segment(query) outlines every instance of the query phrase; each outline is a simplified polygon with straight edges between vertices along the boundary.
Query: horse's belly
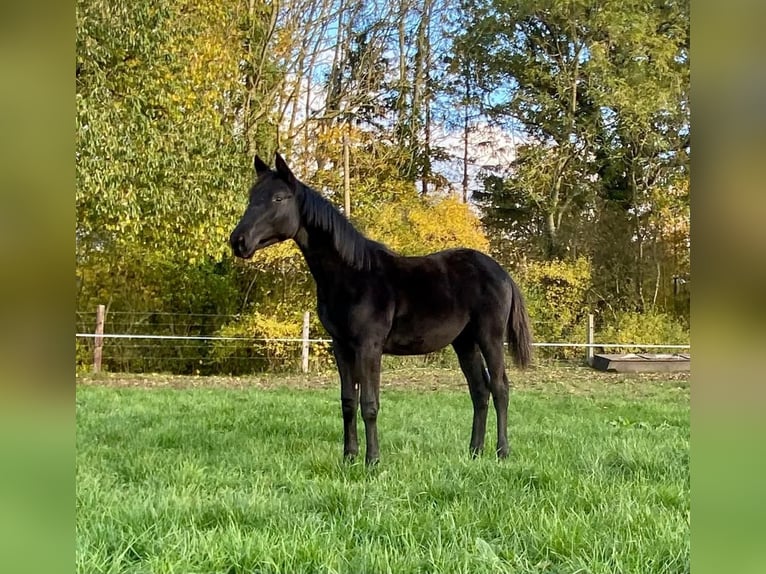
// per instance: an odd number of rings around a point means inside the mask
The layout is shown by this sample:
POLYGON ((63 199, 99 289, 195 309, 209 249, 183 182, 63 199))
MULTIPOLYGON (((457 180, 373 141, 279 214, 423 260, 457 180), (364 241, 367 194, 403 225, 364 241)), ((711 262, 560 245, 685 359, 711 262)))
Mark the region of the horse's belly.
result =
POLYGON ((450 341, 442 345, 432 346, 417 342, 400 344, 392 343, 386 343, 383 350, 383 354, 404 356, 407 355, 422 355, 437 351, 449 344, 452 341, 450 341))
POLYGON ((429 329, 416 329, 409 326, 395 324, 384 344, 383 353, 397 355, 416 355, 425 354, 437 351, 452 343, 462 330, 465 324, 457 325, 443 324, 434 326, 429 329))

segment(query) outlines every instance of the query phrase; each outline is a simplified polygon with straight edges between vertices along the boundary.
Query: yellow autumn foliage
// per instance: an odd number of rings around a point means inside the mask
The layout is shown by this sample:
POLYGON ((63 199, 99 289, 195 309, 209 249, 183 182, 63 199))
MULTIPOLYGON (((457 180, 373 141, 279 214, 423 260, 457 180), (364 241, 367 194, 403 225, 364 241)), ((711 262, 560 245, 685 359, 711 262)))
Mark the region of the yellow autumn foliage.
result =
POLYGON ((302 255, 296 244, 292 241, 285 241, 260 250, 253 255, 252 263, 259 267, 265 267, 288 263, 295 265, 299 264, 302 255))
POLYGON ((207 113, 214 120, 218 119, 227 94, 237 87, 240 75, 237 65, 241 57, 239 44, 230 40, 237 37, 238 15, 235 7, 226 3, 208 2, 201 0, 185 0, 174 5, 174 20, 179 31, 176 42, 170 42, 165 45, 167 66, 164 70, 168 80, 175 83, 173 91, 168 92, 169 99, 175 104, 170 110, 181 115, 193 110, 198 114, 207 113))
POLYGON ((464 247, 486 252, 489 248, 489 243, 479 220, 469 207, 452 196, 433 198, 423 198, 412 191, 409 196, 370 207, 367 213, 362 218, 366 232, 372 238, 383 243, 396 252, 405 255, 422 255, 449 248, 464 247))
POLYGON ((220 337, 233 337, 250 339, 252 340, 215 341, 211 355, 215 359, 220 361, 236 359, 243 359, 247 360, 260 359, 267 363, 270 368, 278 368, 289 363, 288 359, 293 359, 300 356, 301 348, 299 343, 283 340, 299 338, 301 334, 301 325, 295 322, 281 321, 273 316, 256 312, 251 314, 243 316, 238 320, 222 327, 216 335, 220 337))
MULTIPOLYGON (((589 260, 581 257, 574 261, 536 261, 526 264, 516 276, 524 294, 536 341, 559 342, 581 342, 585 340, 585 327, 584 318, 588 311, 587 295, 591 285, 591 265, 589 260)), ((580 352, 565 348, 560 354, 571 357, 580 352)))
POLYGON ((489 248, 489 243, 478 218, 470 209, 468 205, 459 201, 452 195, 434 202, 426 202, 422 209, 411 211, 409 218, 417 239, 417 243, 425 252, 456 247, 468 247, 486 252, 489 248))

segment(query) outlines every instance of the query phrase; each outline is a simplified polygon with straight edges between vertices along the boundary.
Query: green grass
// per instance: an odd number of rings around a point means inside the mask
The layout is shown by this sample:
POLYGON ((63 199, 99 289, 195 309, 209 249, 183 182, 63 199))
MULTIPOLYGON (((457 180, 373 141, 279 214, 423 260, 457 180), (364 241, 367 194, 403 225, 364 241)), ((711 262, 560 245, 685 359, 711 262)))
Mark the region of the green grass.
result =
POLYGON ((499 463, 494 457, 494 418, 490 408, 486 455, 475 461, 466 456, 472 415, 468 394, 454 379, 432 391, 419 384, 383 388, 379 423, 382 464, 370 471, 363 463, 343 464, 339 393, 335 387, 279 386, 279 379, 255 386, 217 384, 212 388, 174 378, 177 388, 153 385, 121 386, 119 377, 80 381, 77 392, 77 572, 221 572, 363 572, 666 573, 689 572, 689 381, 674 379, 608 378, 583 368, 570 376, 589 383, 569 386, 562 371, 555 385, 525 384, 512 394, 509 425, 511 459, 499 463))

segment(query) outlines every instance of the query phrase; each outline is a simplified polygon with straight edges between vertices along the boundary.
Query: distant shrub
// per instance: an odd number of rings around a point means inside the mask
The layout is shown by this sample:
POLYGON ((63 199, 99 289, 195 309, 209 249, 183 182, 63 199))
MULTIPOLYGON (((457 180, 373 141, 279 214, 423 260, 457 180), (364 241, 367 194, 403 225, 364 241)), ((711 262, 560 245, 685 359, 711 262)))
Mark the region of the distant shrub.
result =
MULTIPOLYGON (((608 323, 597 333, 597 341, 605 343, 646 344, 689 344, 689 332, 678 320, 664 313, 641 313, 625 311, 618 311, 608 323)), ((636 348, 609 348, 608 352, 635 352, 636 348)))
MULTIPOLYGON (((588 312, 586 297, 591 283, 591 270, 589 262, 584 257, 571 262, 555 260, 529 263, 519 272, 519 279, 526 301, 532 325, 534 340, 540 342, 585 342, 585 318, 588 312)), ((582 349, 566 348, 558 348, 551 350, 537 350, 536 354, 544 356, 554 356, 562 358, 571 358, 582 353, 582 349)))
POLYGON ((75 363, 76 373, 84 373, 88 372, 92 369, 93 359, 93 352, 92 347, 87 341, 77 338, 75 344, 76 344, 75 353, 75 363))
POLYGON ((241 337, 253 340, 229 341, 215 341, 209 358, 221 363, 223 369, 233 373, 251 372, 261 370, 283 370, 294 368, 296 361, 300 361, 301 347, 299 343, 285 341, 280 339, 300 338, 302 325, 298 322, 284 322, 256 312, 242 317, 220 328, 216 336, 223 337, 241 337))
MULTIPOLYGON (((302 334, 302 319, 288 320, 281 320, 261 313, 255 312, 226 325, 218 331, 217 336, 224 337, 241 337, 253 340, 229 341, 215 341, 209 358, 221 364, 221 370, 233 373, 247 373, 263 371, 294 371, 299 369, 302 347, 300 341, 289 341, 284 339, 300 339, 302 334)), ((331 352, 330 343, 312 342, 310 346, 310 359, 313 366, 323 366, 331 361, 331 352)), ((318 333, 317 325, 310 325, 310 338, 325 338, 325 333, 318 333)))

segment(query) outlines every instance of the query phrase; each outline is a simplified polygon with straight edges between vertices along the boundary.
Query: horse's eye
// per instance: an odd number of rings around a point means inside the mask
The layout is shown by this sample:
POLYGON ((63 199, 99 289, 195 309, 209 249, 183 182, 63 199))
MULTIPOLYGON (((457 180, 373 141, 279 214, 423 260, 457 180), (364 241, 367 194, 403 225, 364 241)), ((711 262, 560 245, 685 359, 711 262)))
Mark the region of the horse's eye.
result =
POLYGON ((281 202, 283 199, 283 197, 281 196, 275 196, 274 199, 275 202, 281 202))

